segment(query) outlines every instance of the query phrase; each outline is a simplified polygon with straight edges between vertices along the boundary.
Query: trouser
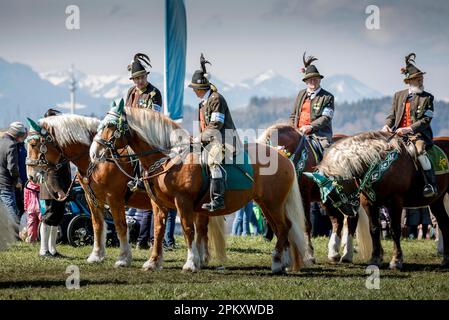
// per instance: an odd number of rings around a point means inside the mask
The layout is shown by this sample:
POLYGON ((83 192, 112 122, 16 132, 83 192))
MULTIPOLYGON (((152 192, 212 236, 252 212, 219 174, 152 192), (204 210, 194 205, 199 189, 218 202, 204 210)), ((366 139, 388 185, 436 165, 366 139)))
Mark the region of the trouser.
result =
POLYGON ((52 200, 45 200, 45 210, 42 216, 42 222, 50 226, 59 226, 63 219, 65 211, 65 207, 66 201, 59 201, 51 199, 52 200))
POLYGON ((18 211, 16 199, 15 188, 13 187, 8 188, 4 187, 1 187, 0 192, 0 200, 4 205, 10 215, 13 216, 18 222, 18 211))
MULTIPOLYGON (((141 244, 148 243, 148 240, 152 244, 154 240, 154 235, 153 214, 152 210, 136 210, 142 215, 142 219, 140 225, 139 237, 136 242, 141 244)), ((176 218, 177 212, 174 210, 169 210, 167 217, 166 226, 164 237, 164 245, 171 246, 175 244, 174 234, 176 223, 176 218)))

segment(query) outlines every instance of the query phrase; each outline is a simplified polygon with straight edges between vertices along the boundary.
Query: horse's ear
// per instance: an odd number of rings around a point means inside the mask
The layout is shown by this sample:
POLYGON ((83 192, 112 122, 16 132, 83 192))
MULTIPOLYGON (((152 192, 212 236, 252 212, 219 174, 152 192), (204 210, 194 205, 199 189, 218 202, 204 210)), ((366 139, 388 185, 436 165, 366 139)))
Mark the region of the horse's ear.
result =
POLYGON ((124 101, 123 98, 122 98, 119 103, 117 110, 117 113, 121 114, 122 112, 123 114, 125 103, 124 105, 124 101))
POLYGON ((39 133, 40 133, 42 129, 36 122, 29 118, 27 118, 28 123, 30 127, 30 128, 39 133))
POLYGON ((116 107, 116 103, 114 99, 111 104, 111 109, 115 107, 116 107))

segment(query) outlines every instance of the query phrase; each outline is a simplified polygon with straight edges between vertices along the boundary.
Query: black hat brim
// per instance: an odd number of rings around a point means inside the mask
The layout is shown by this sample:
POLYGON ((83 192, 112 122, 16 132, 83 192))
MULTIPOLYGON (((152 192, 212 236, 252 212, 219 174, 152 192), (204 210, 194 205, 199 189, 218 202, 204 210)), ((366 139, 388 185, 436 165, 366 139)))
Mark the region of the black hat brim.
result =
POLYGON ((148 75, 150 72, 143 70, 133 73, 129 79, 132 80, 137 77, 139 77, 143 75, 148 75))
POLYGON ((310 73, 306 75, 302 80, 302 81, 306 81, 306 80, 311 78, 318 77, 322 79, 325 77, 323 76, 319 73, 310 73))

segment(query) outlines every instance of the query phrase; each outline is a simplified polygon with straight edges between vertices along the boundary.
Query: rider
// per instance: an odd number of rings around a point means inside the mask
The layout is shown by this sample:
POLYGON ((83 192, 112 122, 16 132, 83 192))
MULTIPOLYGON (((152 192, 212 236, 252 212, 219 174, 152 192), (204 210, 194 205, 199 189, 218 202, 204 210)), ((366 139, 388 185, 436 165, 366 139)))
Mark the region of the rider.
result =
POLYGON ((307 87, 299 92, 294 104, 293 110, 290 116, 290 121, 291 125, 298 129, 302 134, 311 135, 317 138, 324 149, 332 143, 332 121, 334 113, 334 96, 327 91, 321 88, 320 84, 323 77, 312 62, 319 59, 312 56, 306 57, 305 51, 303 57, 304 68, 301 70, 305 75, 302 80, 306 83, 307 87))
POLYGON ((196 70, 189 85, 201 101, 198 109, 200 129, 200 135, 194 139, 194 142, 207 145, 208 153, 208 164, 211 174, 211 202, 203 204, 202 208, 211 212, 217 210, 225 208, 225 202, 224 198, 225 188, 225 183, 223 174, 220 167, 225 155, 229 150, 233 154, 238 153, 240 148, 240 141, 237 135, 235 126, 230 113, 226 100, 221 94, 217 92, 217 88, 208 81, 209 75, 206 69, 206 64, 210 62, 205 60, 202 53, 200 59, 201 70, 196 70))
MULTIPOLYGON (((151 109, 158 112, 162 112, 162 96, 160 90, 150 83, 148 82, 147 77, 149 73, 142 64, 143 63, 151 67, 150 60, 146 54, 140 53, 136 53, 132 62, 127 68, 131 72, 130 79, 136 84, 128 90, 125 106, 130 107, 151 109)), ((129 182, 128 186, 133 193, 138 190, 142 191, 146 190, 143 183, 139 178, 140 168, 137 168, 137 179, 129 182)))
POLYGON ((405 57, 406 68, 401 68, 401 73, 405 75, 404 81, 409 88, 395 93, 390 114, 387 117, 383 131, 394 132, 399 136, 410 135, 410 140, 414 142, 418 155, 419 162, 423 170, 425 183, 424 189, 423 193, 424 197, 432 197, 437 194, 436 179, 429 159, 426 150, 433 146, 433 134, 430 124, 433 117, 434 110, 433 103, 434 98, 433 95, 425 91, 423 83, 425 72, 421 71, 414 65, 416 54, 411 53, 405 57))

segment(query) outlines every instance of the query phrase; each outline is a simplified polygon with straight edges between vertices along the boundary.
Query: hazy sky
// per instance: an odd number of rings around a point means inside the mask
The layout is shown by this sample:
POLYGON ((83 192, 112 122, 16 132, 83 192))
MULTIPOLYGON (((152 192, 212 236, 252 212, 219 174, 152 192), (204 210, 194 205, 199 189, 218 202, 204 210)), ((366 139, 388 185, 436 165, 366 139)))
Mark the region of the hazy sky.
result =
MULTIPOLYGON (((212 76, 235 82, 272 69, 293 80, 300 82, 302 62, 301 57, 304 50, 318 57, 317 68, 325 75, 347 73, 385 94, 390 94, 403 87, 402 76, 399 72, 406 54, 412 51, 417 53, 417 66, 426 72, 426 88, 438 98, 449 98, 449 0, 435 1, 410 0, 390 1, 330 0, 186 0, 188 33, 187 71, 192 72, 198 67, 199 53, 203 51, 213 65, 210 69, 212 76), (380 30, 368 30, 365 26, 365 8, 369 5, 377 5, 380 9, 380 30)), ((114 74, 126 72, 126 66, 131 60, 134 53, 139 51, 149 53, 155 71, 162 72, 164 39, 163 30, 164 0, 0 0, 0 56, 10 61, 30 64, 36 71, 47 71, 66 68, 73 62, 77 68, 84 72, 94 74, 114 74), (65 7, 72 4, 80 7, 81 30, 68 31, 65 27, 65 7)))

